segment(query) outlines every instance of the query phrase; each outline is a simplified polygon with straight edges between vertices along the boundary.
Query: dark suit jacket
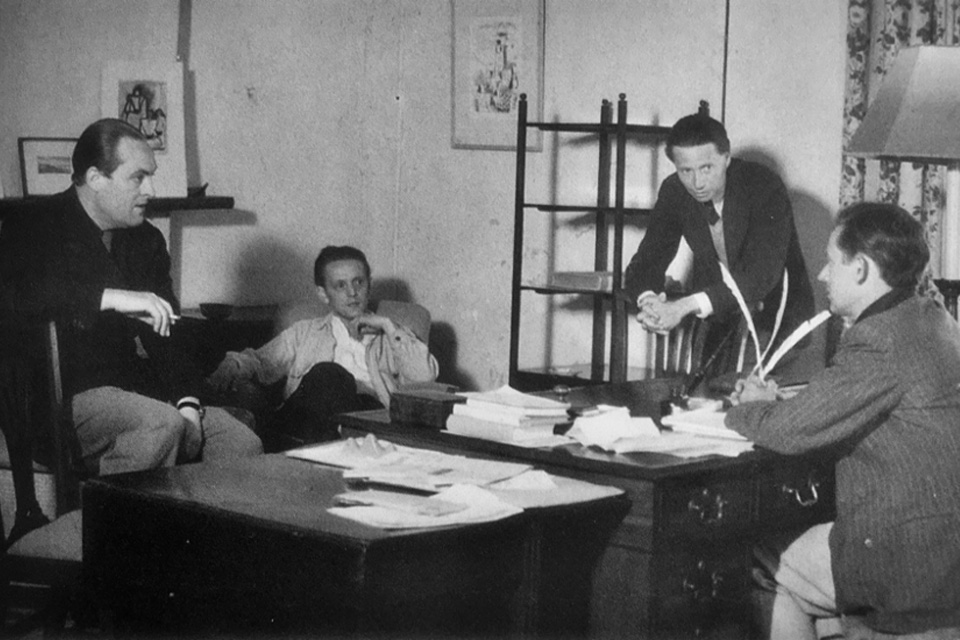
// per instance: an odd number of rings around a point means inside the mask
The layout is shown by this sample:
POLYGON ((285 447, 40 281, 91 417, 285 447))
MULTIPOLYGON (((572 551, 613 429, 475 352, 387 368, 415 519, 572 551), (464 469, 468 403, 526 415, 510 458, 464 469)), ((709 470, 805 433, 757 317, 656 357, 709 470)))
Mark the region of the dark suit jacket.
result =
POLYGON ((201 377, 192 359, 176 347, 172 340, 157 336, 148 325, 115 312, 100 312, 100 302, 105 288, 151 291, 178 308, 170 275, 170 259, 162 233, 148 222, 134 228, 115 230, 110 253, 103 243, 101 231, 82 208, 74 188, 24 205, 24 210, 7 217, 0 228, 0 281, 4 305, 19 315, 53 317, 60 319, 64 383, 70 394, 99 386, 115 386, 166 401, 200 393, 201 377))
POLYGON ((837 514, 830 541, 833 572, 838 602, 845 613, 866 615, 866 622, 875 629, 898 633, 960 625, 960 327, 936 302, 905 292, 896 292, 877 301, 843 336, 831 366, 812 378, 807 388, 791 400, 771 403, 748 403, 729 409, 725 423, 763 447, 791 455, 818 449, 841 456, 837 464, 837 514))
MULTIPOLYGON (((733 158, 727 170, 723 215, 724 235, 730 270, 752 311, 759 330, 772 328, 780 302, 784 268, 789 274, 787 307, 777 339, 782 340, 798 325, 813 315, 813 294, 800 247, 786 188, 778 176, 762 165, 733 158)), ((685 238, 693 253, 690 292, 705 292, 710 299, 717 321, 740 315, 735 298, 723 282, 717 256, 703 208, 684 188, 676 173, 663 182, 644 238, 625 271, 624 289, 632 302, 644 291, 663 292, 665 272, 676 254, 681 238, 685 238)))

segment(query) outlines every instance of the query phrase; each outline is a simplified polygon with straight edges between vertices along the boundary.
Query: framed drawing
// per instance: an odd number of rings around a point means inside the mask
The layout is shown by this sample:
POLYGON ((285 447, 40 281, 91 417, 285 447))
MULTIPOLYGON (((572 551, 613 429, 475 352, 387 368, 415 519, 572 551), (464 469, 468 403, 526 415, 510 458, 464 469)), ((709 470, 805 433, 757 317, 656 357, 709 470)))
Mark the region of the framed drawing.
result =
MULTIPOLYGON (((452 144, 454 148, 511 150, 516 148, 517 126, 517 110, 520 94, 527 94, 529 121, 542 120, 543 48, 543 26, 544 0, 451 0, 453 41, 452 90, 452 144)), ((538 151, 542 149, 542 133, 538 130, 529 130, 527 140, 527 150, 538 151)))
POLYGON ((66 189, 71 185, 72 166, 72 153, 77 140, 73 138, 33 137, 19 137, 18 146, 23 194, 24 196, 43 195, 58 193, 66 189))
POLYGON ((182 63, 177 62, 163 63, 139 61, 110 61, 103 68, 101 83, 101 117, 119 118, 138 128, 146 137, 153 150, 157 164, 157 171, 152 181, 158 197, 183 197, 187 196, 182 63))

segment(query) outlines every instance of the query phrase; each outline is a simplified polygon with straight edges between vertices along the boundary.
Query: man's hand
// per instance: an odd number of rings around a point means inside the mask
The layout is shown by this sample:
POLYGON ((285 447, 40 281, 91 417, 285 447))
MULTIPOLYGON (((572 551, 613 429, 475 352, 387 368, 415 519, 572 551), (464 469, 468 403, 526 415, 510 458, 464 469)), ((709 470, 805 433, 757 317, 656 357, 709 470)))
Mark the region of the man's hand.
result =
POLYGON ((171 304, 159 296, 151 292, 123 290, 119 289, 105 289, 101 301, 101 310, 113 310, 151 325, 154 331, 161 336, 168 337, 170 333, 170 329, 175 320, 174 312, 171 304))
POLYGON ((370 313, 360 317, 358 325, 361 333, 377 333, 382 332, 389 337, 393 337, 396 332, 396 327, 392 321, 387 317, 370 313))
POLYGON ((672 301, 667 301, 665 295, 662 293, 656 296, 647 296, 639 302, 640 309, 637 318, 646 331, 658 333, 665 333, 675 328, 689 314, 699 312, 699 306, 693 297, 689 296, 672 301))
POLYGON ((730 399, 732 404, 736 405, 747 402, 770 401, 774 401, 779 399, 778 388, 777 382, 771 379, 762 380, 757 375, 752 375, 747 378, 738 380, 735 385, 735 390, 730 399))
POLYGON ((217 368, 207 379, 207 383, 217 392, 234 391, 240 376, 240 363, 235 359, 228 356, 219 364, 217 368))

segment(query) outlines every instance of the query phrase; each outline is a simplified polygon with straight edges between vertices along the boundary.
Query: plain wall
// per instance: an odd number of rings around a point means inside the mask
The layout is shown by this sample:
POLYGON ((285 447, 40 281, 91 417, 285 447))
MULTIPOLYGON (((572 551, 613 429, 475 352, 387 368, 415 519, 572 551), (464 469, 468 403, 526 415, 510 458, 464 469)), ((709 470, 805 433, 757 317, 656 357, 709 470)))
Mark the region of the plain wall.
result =
MULTIPOLYGON (((312 262, 322 245, 351 243, 367 251, 380 296, 410 299, 429 307, 435 322, 432 345, 441 363, 443 379, 483 390, 507 382, 515 156, 512 152, 451 148, 451 5, 449 0, 205 0, 192 3, 187 81, 188 173, 192 185, 209 182, 208 194, 234 196, 236 210, 183 213, 156 222, 170 236, 180 297, 186 307, 205 301, 259 304, 312 296, 312 262)), ((731 0, 727 41, 725 0, 545 0, 544 119, 595 121, 601 100, 628 94, 630 122, 670 124, 708 99, 715 116, 725 116, 735 151, 778 165, 791 190, 811 275, 819 269, 839 187, 845 11, 836 0, 731 0)), ((109 59, 175 59, 181 3, 175 0, 0 0, 0 181, 7 196, 20 195, 17 136, 75 136, 99 115, 100 70, 109 59)), ((556 201, 590 199, 596 191, 596 158, 588 142, 546 138, 543 152, 528 154, 529 187, 556 201)), ((586 348, 590 329, 578 304, 542 300, 532 303, 538 310, 570 307, 549 322, 542 312, 525 321, 525 358, 556 362, 586 348)), ((572 269, 591 259, 589 237, 582 223, 552 219, 541 222, 542 246, 530 248, 532 266, 572 269)), ((651 202, 658 181, 672 169, 660 151, 636 149, 636 165, 628 164, 629 201, 642 206, 651 202)), ((633 322, 631 361, 642 361, 644 339, 633 322)), ((643 226, 629 229, 625 260, 631 257, 643 226)))

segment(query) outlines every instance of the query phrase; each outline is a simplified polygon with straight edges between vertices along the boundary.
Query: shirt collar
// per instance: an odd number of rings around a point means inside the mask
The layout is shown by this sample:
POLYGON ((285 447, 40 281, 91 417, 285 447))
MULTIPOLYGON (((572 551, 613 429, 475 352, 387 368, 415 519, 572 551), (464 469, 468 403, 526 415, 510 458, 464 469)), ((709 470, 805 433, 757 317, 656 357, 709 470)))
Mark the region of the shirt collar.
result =
POLYGON ((854 322, 854 324, 869 317, 876 315, 893 308, 914 295, 914 289, 911 287, 895 288, 881 296, 867 307, 854 322))

